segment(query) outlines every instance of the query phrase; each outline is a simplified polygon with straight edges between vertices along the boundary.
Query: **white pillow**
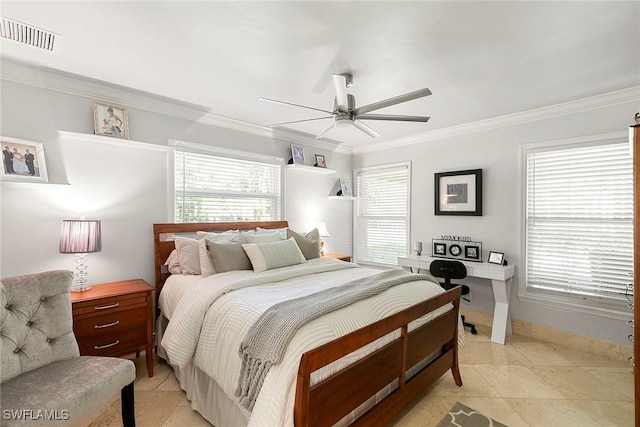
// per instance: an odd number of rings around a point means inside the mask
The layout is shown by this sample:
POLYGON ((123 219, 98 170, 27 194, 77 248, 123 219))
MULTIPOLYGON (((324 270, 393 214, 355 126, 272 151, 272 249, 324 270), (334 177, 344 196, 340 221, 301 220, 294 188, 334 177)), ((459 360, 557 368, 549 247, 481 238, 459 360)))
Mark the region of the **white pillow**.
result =
POLYGON ((201 275, 199 251, 199 240, 185 237, 175 236, 174 241, 176 248, 182 274, 193 275, 201 275))
POLYGON ((182 272, 179 261, 177 251, 175 248, 170 254, 164 264, 168 266, 168 271, 172 274, 182 274, 182 272))
POLYGON ((282 235, 280 231, 274 231, 276 232, 264 233, 265 232, 257 233, 247 233, 242 235, 246 239, 247 243, 255 244, 268 243, 272 243, 280 241, 285 240, 282 235))
POLYGON ((259 272, 282 267, 294 265, 306 262, 305 258, 293 237, 289 239, 270 243, 256 244, 249 243, 242 246, 250 260, 255 272, 259 272))
POLYGON ((281 235, 283 240, 287 239, 287 228, 280 228, 266 229, 259 227, 257 227, 255 231, 257 234, 272 233, 276 231, 280 232, 281 235))

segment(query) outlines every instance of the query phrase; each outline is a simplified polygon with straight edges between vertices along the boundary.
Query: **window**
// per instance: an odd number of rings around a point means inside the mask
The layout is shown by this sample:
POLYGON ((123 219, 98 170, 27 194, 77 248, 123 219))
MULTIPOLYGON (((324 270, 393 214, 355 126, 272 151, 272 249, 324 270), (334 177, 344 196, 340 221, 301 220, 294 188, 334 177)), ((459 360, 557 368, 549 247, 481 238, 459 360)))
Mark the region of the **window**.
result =
POLYGON ((410 220, 410 204, 409 200, 410 188, 410 163, 403 163, 355 170, 357 205, 355 224, 356 238, 356 262, 387 265, 397 265, 397 257, 406 255, 410 220))
POLYGON ((525 150, 526 166, 526 212, 525 222, 526 290, 529 295, 554 296, 567 296, 585 306, 603 307, 608 303, 615 305, 617 301, 625 301, 626 288, 633 268, 633 179, 632 160, 628 144, 616 139, 612 141, 587 142, 555 145, 525 150))
POLYGON ((232 151, 213 151, 208 147, 174 141, 174 203, 175 221, 188 223, 192 222, 255 221, 280 220, 282 209, 282 160, 232 151))

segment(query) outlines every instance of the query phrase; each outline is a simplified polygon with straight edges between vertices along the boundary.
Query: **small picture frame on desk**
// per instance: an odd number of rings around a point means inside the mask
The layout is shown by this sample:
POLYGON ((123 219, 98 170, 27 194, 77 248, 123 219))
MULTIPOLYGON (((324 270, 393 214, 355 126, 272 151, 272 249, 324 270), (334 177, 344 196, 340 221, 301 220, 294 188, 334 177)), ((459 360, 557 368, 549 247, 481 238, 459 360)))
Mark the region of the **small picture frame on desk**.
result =
POLYGON ((505 261, 504 257, 504 253, 501 252, 491 251, 490 250, 487 262, 492 264, 503 265, 504 265, 505 261))
POLYGON ((434 242, 433 245, 433 255, 436 256, 445 256, 446 254, 446 244, 444 243, 434 242))
POLYGON ((465 245, 465 259, 480 260, 480 252, 481 250, 479 246, 475 245, 465 245))

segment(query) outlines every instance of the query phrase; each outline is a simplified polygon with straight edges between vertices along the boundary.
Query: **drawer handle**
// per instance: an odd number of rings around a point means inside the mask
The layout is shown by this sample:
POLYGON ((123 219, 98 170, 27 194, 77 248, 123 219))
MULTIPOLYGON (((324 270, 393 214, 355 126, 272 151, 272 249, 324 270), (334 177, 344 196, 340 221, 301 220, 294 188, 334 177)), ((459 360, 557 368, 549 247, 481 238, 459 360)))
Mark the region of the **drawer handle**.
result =
POLYGON ((107 348, 112 347, 119 344, 120 342, 121 341, 117 340, 115 342, 108 344, 100 346, 94 346, 94 349, 97 350, 103 349, 107 348))
POLYGON ((119 303, 115 303, 110 305, 104 306, 97 306, 93 308, 96 310, 103 310, 118 307, 119 305, 119 303))
POLYGON ((100 325, 94 325, 94 328, 97 329, 105 328, 117 325, 121 322, 118 320, 116 321, 108 324, 100 325))

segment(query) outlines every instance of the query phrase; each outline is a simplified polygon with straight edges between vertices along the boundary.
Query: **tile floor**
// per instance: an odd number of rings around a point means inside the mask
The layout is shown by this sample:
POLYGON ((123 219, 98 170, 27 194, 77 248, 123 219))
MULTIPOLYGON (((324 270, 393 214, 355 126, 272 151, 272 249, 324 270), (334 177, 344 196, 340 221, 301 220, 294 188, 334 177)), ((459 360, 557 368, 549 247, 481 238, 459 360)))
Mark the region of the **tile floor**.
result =
MULTIPOLYGON (((633 377, 631 368, 624 362, 517 335, 509 336, 505 346, 490 343, 490 328, 479 326, 477 335, 466 334, 466 345, 460 350, 460 369, 464 386, 456 387, 450 374, 443 376, 393 423, 393 427, 422 427, 435 426, 453 404, 458 401, 510 427, 545 426, 579 427, 600 426, 615 427, 634 426, 633 377)), ((136 382, 136 422, 137 427, 202 426, 210 425, 191 409, 170 368, 161 360, 156 360, 153 378, 147 378, 143 357, 136 360, 138 375, 136 382)), ((91 423, 90 427, 121 426, 119 397, 91 423)))

